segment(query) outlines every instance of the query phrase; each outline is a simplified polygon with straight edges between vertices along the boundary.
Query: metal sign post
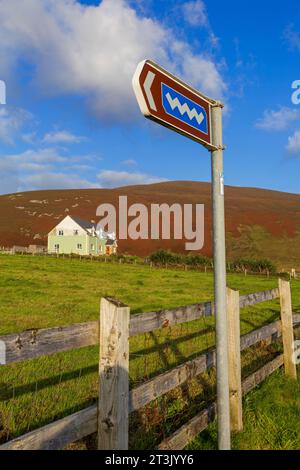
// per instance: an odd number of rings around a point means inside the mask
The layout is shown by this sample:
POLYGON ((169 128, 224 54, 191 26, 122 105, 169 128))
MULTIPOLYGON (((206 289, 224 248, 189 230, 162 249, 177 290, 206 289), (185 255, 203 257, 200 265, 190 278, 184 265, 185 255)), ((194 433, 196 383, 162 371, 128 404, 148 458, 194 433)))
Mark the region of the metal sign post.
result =
POLYGON ((216 326, 217 374, 217 408, 218 430, 218 445, 220 450, 230 450, 230 415, 229 392, 228 357, 227 311, 226 300, 226 267, 225 244, 224 199, 222 124, 222 104, 205 96, 165 70, 154 62, 147 60, 139 64, 133 78, 133 87, 141 112, 148 118, 203 145, 212 152, 212 183, 214 272, 216 326))
POLYGON ((226 284, 226 268, 225 235, 224 195, 223 156, 222 127, 222 104, 217 104, 212 107, 212 137, 213 143, 218 149, 211 152, 212 178, 213 238, 214 268, 214 286, 215 296, 216 328, 217 392, 218 441, 218 446, 220 450, 230 450, 230 415, 229 392, 228 348, 226 284))

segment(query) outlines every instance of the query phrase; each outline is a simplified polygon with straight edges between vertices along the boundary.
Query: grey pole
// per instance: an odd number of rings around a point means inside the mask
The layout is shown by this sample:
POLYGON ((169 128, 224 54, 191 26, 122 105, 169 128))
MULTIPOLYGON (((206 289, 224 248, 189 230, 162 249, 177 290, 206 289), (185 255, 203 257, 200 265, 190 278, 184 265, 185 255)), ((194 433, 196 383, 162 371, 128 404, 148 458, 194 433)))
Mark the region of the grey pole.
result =
POLYGON ((212 151, 212 191, 213 213, 213 240, 214 262, 215 317, 216 319, 216 348, 217 356, 216 360, 217 374, 217 409, 218 431, 218 444, 219 450, 230 450, 230 416, 229 393, 228 356, 228 334, 227 330, 226 295, 226 265, 225 242, 224 190, 223 163, 222 115, 222 103, 212 106, 212 144, 219 149, 212 151))

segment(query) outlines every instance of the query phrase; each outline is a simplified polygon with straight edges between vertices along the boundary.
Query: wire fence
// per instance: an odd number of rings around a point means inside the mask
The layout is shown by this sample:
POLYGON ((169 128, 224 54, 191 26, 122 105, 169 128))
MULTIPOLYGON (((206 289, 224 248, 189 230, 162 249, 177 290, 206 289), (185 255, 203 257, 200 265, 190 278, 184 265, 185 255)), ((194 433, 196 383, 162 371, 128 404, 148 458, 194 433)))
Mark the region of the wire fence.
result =
MULTIPOLYGON (((87 324, 75 325, 64 328, 30 331, 0 338, 7 343, 9 364, 1 369, 0 402, 0 442, 9 446, 29 446, 26 433, 38 429, 30 441, 33 448, 47 448, 51 445, 74 448, 97 448, 97 404, 99 381, 98 369, 99 363, 99 325, 97 321, 87 324), (62 419, 64 432, 59 428, 62 419), (17 442, 13 441, 19 436, 24 436, 17 442)), ((214 414, 214 401, 216 396, 215 357, 214 347, 215 335, 213 308, 207 303, 178 309, 131 316, 130 329, 128 381, 130 389, 129 422, 129 447, 135 449, 151 449, 167 445, 174 446, 174 434, 183 429, 194 419, 199 429, 205 428, 214 414)), ((247 391, 283 363, 280 336, 280 321, 265 326, 243 336, 241 346, 242 367, 241 376, 247 391)), ((240 297, 240 307, 250 306, 263 301, 270 301, 279 296, 278 289, 261 293, 240 297)), ((300 321, 299 315, 294 321, 300 321)))
MULTIPOLYGON (((27 256, 46 257, 67 260, 79 260, 85 262, 107 263, 117 265, 124 265, 147 266, 151 269, 161 270, 162 269, 178 271, 192 271, 213 274, 214 270, 213 260, 208 258, 208 262, 199 264, 168 262, 155 262, 151 261, 151 257, 141 257, 133 255, 120 254, 84 255, 72 253, 68 254, 60 253, 49 253, 44 249, 33 251, 26 247, 17 247, 9 248, 1 247, 0 254, 5 254, 27 256)), ((226 269, 228 273, 233 273, 242 274, 245 276, 263 276, 267 278, 276 278, 280 276, 290 280, 293 279, 298 279, 296 268, 290 269, 281 268, 278 272, 275 267, 271 268, 265 267, 251 269, 251 266, 239 261, 228 261, 226 269)), ((260 261, 253 261, 254 265, 260 261)))

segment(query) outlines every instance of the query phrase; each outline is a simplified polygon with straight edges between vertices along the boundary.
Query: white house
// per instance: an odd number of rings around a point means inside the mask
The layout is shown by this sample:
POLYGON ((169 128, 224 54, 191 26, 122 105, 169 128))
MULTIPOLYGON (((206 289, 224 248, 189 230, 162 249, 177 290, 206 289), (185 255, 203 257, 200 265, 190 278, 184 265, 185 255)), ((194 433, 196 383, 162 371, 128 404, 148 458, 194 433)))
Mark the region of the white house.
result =
POLYGON ((114 234, 109 234, 103 231, 98 231, 93 223, 79 218, 68 215, 52 229, 48 235, 48 252, 51 253, 74 254, 89 255, 100 255, 117 253, 117 242, 114 234))

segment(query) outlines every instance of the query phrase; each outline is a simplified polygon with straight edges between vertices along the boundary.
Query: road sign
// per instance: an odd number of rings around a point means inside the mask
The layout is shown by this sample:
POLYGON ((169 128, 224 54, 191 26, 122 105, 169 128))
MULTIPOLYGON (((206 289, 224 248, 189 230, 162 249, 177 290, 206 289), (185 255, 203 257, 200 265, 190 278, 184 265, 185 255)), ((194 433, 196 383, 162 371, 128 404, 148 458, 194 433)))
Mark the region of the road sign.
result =
POLYGON ((153 62, 148 60, 139 63, 133 78, 133 86, 139 106, 144 116, 157 122, 181 134, 202 144, 210 149, 216 148, 212 145, 211 124, 211 106, 213 102, 153 62))
POLYGON ((218 426, 218 445, 220 450, 230 449, 230 417, 228 345, 226 294, 226 264, 225 241, 224 197, 223 156, 222 123, 222 109, 223 105, 219 102, 206 97, 166 71, 152 61, 146 60, 139 64, 133 78, 133 86, 139 106, 143 114, 148 118, 202 144, 211 151, 212 173, 212 195, 214 266, 215 311, 216 325, 217 406, 218 426))

